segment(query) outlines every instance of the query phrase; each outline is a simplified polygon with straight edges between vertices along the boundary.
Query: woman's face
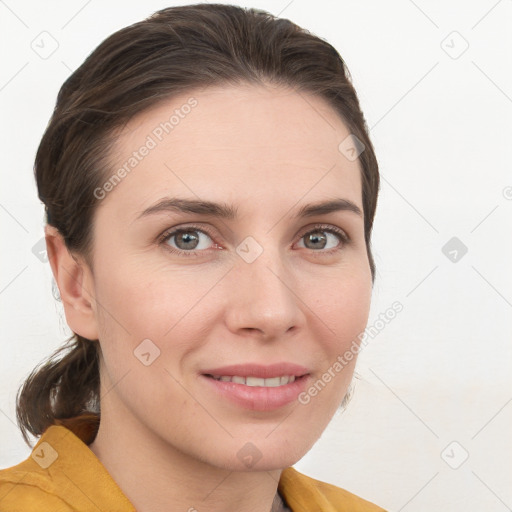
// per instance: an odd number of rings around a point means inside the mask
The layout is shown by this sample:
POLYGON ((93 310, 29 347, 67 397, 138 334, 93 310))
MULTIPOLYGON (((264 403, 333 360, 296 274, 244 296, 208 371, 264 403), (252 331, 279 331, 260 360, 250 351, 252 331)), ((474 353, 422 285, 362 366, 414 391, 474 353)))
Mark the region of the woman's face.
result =
POLYGON ((314 444, 343 400, 351 380, 356 359, 339 361, 365 328, 370 304, 372 283, 365 243, 360 164, 345 151, 350 131, 323 99, 282 88, 247 86, 209 88, 176 97, 132 119, 121 131, 112 152, 111 181, 95 192, 100 199, 94 223, 94 274, 88 274, 86 289, 92 291, 95 329, 101 344, 102 420, 160 446, 218 467, 234 470, 285 468, 299 460, 314 444), (303 214, 307 206, 341 200, 341 208, 303 214))

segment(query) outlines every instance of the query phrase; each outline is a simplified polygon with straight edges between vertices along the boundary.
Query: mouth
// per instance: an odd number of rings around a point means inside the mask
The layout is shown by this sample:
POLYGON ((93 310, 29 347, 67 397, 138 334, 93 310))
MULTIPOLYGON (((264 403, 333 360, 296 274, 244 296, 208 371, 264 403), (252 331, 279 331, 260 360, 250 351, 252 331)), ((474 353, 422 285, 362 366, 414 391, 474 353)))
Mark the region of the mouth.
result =
POLYGON ((232 366, 208 370, 201 374, 202 380, 208 384, 208 389, 214 392, 216 398, 226 399, 233 404, 246 409, 262 411, 271 411, 285 406, 296 400, 298 396, 305 388, 310 378, 310 374, 306 367, 285 363, 266 366, 250 364, 232 366))
POLYGON ((265 385, 261 383, 261 379, 269 381, 269 386, 275 386, 280 385, 281 380, 277 384, 277 378, 283 379, 284 384, 286 378, 291 379, 300 377, 310 373, 306 367, 292 363, 284 362, 265 365, 251 363, 239 364, 226 366, 217 368, 206 369, 201 373, 208 376, 226 381, 229 379, 236 379, 241 383, 254 386, 265 385), (251 382, 259 382, 256 384, 251 384, 251 382), (246 379, 243 383, 241 379, 246 379))
POLYGON ((262 378, 254 376, 246 376, 248 377, 241 376, 215 375, 205 374, 206 377, 212 378, 218 381, 227 382, 232 382, 252 387, 278 387, 287 385, 305 376, 305 375, 297 377, 294 375, 287 375, 268 378, 262 378))

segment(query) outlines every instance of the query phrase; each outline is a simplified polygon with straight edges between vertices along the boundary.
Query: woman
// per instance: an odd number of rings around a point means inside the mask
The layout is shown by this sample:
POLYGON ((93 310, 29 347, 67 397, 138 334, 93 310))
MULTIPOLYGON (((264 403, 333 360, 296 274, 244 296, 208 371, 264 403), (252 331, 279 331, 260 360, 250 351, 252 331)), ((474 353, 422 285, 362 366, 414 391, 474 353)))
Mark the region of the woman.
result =
POLYGON ((36 156, 35 171, 39 195, 47 211, 46 240, 49 260, 73 337, 45 365, 35 369, 18 392, 17 419, 27 444, 27 432, 40 438, 27 460, 0 472, 0 507, 1 511, 94 510, 152 512, 165 510, 262 512, 285 511, 384 510, 340 488, 304 476, 291 467, 310 450, 348 395, 360 340, 367 321, 375 271, 370 242, 379 186, 378 166, 358 100, 341 57, 332 46, 290 22, 262 11, 217 4, 200 4, 165 9, 108 37, 65 82, 36 156))

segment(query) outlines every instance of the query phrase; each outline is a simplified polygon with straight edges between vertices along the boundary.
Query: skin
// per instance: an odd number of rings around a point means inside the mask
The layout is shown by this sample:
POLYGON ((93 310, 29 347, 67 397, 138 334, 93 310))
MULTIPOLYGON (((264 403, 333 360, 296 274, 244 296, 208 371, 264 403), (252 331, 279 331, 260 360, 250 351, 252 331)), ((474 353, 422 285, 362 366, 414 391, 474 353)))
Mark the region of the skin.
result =
POLYGON ((218 397, 197 377, 201 369, 248 362, 265 364, 287 361, 308 367, 312 384, 347 350, 368 321, 372 284, 365 243, 363 216, 346 210, 300 219, 292 217, 302 205, 342 197, 363 208, 359 162, 346 159, 337 146, 351 133, 332 108, 320 98, 286 88, 243 85, 209 88, 174 97, 133 118, 120 132, 111 156, 113 172, 137 150, 156 126, 193 96, 199 104, 99 203, 94 222, 93 270, 68 252, 59 234, 51 226, 46 229, 47 249, 71 330, 89 339, 100 339, 101 422, 96 440, 90 447, 139 512, 174 510, 269 512, 282 469, 295 463, 307 453, 325 429, 343 399, 352 378, 356 357, 306 405, 295 402, 270 412, 246 410, 218 397), (238 218, 229 220, 201 215, 166 212, 136 220, 139 213, 165 196, 225 202, 238 207, 238 218), (186 251, 188 246, 174 238, 159 244, 158 235, 191 222, 211 231, 213 236, 192 231, 200 240, 198 257, 178 256, 165 248, 186 251), (249 264, 240 257, 235 249, 249 235, 261 245, 263 253, 249 264), (147 367, 133 353, 144 339, 151 339, 161 354, 147 367), (236 454, 248 441, 258 448, 261 459, 249 469, 236 454), (350 239, 347 243, 315 226, 319 223, 340 228, 350 239), (327 245, 306 245, 309 231, 327 236, 327 245))

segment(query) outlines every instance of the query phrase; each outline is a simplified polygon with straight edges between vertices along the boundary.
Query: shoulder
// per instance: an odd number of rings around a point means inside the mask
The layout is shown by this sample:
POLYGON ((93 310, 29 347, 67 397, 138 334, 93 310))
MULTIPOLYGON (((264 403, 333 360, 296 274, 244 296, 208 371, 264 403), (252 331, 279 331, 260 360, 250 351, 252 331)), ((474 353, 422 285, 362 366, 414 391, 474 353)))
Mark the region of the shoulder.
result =
POLYGON ((87 439, 79 437, 71 430, 61 425, 52 425, 43 434, 26 460, 13 467, 0 470, 0 512, 90 512, 92 503, 98 509, 110 512, 135 512, 135 509, 105 468, 85 443, 87 439))
POLYGON ((279 484, 279 491, 285 499, 293 512, 304 512, 310 510, 314 504, 316 510, 320 510, 323 512, 349 512, 386 512, 384 509, 346 490, 336 486, 310 477, 299 472, 294 467, 290 467, 283 470, 279 484))
POLYGON ((58 496, 58 491, 50 478, 31 464, 31 456, 24 461, 15 466, 0 470, 0 510, 3 512, 51 512, 72 512, 73 510, 65 501, 58 496))

